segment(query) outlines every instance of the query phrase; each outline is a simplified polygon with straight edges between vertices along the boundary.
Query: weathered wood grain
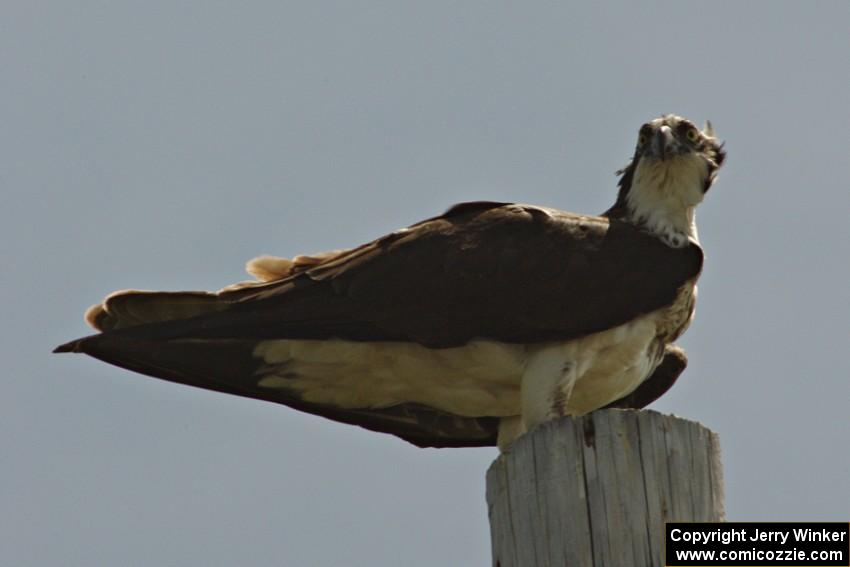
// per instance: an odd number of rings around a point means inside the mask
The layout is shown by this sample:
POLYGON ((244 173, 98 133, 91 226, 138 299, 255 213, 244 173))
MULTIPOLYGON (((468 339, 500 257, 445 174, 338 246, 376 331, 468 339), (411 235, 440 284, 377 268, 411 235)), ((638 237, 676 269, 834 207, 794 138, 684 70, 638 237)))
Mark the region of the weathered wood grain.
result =
POLYGON ((603 410, 578 418, 566 418, 544 424, 521 438, 492 464, 487 474, 487 497, 494 567, 559 567, 662 566, 664 521, 720 521, 724 519, 722 468, 717 435, 695 422, 646 410, 603 410))

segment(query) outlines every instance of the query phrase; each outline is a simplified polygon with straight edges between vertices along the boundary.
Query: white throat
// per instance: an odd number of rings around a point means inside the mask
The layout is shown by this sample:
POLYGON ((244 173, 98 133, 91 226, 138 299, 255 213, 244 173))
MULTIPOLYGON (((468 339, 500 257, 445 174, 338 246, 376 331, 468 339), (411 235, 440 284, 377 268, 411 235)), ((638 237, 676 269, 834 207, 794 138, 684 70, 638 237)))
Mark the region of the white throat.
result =
POLYGON ((626 204, 631 220, 662 239, 669 245, 676 248, 685 246, 690 240, 699 243, 695 221, 695 209, 704 197, 704 186, 708 173, 708 168, 705 160, 695 154, 671 158, 663 161, 646 159, 641 159, 634 172, 631 187, 626 197, 626 204))

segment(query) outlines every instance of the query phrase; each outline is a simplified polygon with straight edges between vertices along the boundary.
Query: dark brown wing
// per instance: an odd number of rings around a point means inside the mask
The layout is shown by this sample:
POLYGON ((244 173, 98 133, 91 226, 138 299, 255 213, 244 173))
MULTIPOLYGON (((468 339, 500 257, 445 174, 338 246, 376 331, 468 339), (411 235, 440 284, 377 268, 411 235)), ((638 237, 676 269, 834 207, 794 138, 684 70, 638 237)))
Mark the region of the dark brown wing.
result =
POLYGON ((224 296, 228 308, 200 316, 125 329, 127 336, 152 339, 197 338, 280 338, 414 341, 433 348, 459 346, 476 337, 514 343, 528 343, 575 338, 613 327, 671 303, 680 287, 698 276, 702 261, 702 250, 694 244, 676 250, 624 223, 524 205, 495 205, 437 217, 339 255, 291 278, 224 296))

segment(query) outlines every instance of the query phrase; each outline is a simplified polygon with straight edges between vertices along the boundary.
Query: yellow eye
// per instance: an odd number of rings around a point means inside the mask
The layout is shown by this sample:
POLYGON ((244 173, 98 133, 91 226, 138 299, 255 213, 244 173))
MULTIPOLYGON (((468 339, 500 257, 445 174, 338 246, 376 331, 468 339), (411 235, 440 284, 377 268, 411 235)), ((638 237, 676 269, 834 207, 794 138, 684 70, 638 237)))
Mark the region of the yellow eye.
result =
POLYGON ((687 130, 686 135, 687 139, 692 142, 696 142, 699 138, 699 132, 695 129, 697 128, 691 128, 687 130))

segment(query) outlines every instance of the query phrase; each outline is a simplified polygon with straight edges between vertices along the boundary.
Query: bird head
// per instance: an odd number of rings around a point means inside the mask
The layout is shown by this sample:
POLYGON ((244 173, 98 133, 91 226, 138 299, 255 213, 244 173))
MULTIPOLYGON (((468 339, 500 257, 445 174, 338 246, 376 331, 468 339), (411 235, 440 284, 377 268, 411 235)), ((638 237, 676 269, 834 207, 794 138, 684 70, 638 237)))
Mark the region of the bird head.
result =
POLYGON ((655 234, 672 246, 684 246, 690 238, 696 241, 696 228, 694 222, 694 210, 714 182, 725 157, 723 146, 717 139, 709 121, 701 131, 690 121, 679 116, 669 114, 646 123, 640 128, 634 155, 630 163, 620 171, 618 202, 605 214, 631 222, 655 234))
MULTIPOLYGON (((716 137, 711 123, 707 121, 703 130, 698 129, 692 122, 684 118, 671 114, 660 117, 645 124, 640 129, 634 156, 630 165, 638 166, 643 161, 643 165, 655 168, 662 166, 668 168, 686 167, 691 164, 702 164, 709 174, 714 173, 722 164, 726 154, 716 137)), ((710 175, 705 179, 708 183, 704 190, 707 191, 714 178, 710 175)))

